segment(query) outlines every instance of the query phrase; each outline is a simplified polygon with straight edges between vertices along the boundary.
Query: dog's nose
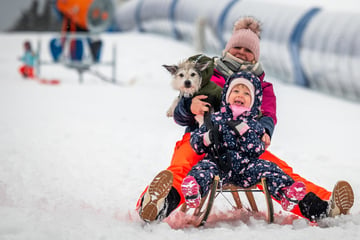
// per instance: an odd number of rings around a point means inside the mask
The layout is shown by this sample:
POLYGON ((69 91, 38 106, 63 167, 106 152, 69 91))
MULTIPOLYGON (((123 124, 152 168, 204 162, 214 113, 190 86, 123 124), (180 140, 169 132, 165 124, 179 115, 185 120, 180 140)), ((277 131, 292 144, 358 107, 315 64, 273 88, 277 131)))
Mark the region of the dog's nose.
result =
POLYGON ((184 83, 185 88, 190 88, 191 86, 191 81, 190 80, 186 80, 184 83))

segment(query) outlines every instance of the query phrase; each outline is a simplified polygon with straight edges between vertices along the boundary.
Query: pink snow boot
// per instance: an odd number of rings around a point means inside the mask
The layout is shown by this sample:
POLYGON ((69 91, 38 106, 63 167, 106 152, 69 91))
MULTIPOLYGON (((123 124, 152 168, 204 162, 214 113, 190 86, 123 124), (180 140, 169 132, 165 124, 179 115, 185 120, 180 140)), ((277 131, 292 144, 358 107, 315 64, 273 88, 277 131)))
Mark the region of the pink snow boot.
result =
POLYGON ((186 176, 183 181, 181 187, 182 194, 184 195, 187 206, 191 208, 197 208, 200 204, 201 198, 200 193, 199 191, 200 187, 196 180, 193 176, 186 176))
POLYGON ((290 186, 283 188, 282 190, 284 194, 285 195, 281 197, 281 205, 283 209, 287 211, 291 211, 294 207, 294 206, 298 204, 299 201, 303 199, 306 193, 306 187, 304 183, 300 181, 296 181, 298 182, 295 182, 290 186))

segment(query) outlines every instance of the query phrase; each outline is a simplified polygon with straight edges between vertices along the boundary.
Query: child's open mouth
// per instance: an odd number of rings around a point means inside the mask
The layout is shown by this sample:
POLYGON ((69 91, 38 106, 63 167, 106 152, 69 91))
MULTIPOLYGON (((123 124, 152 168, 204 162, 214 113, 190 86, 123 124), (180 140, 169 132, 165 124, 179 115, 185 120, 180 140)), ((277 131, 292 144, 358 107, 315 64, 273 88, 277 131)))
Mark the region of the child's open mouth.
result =
POLYGON ((242 106, 244 105, 244 102, 240 100, 235 100, 234 103, 235 105, 242 106))

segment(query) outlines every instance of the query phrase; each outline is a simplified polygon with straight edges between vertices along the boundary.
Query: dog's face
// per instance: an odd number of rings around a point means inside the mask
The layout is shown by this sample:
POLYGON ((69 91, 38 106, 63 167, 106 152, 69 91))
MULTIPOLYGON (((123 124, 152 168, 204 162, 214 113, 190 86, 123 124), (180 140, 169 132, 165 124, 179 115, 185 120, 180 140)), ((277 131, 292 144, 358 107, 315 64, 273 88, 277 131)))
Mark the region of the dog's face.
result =
POLYGON ((200 72, 206 68, 210 63, 202 64, 186 61, 181 63, 178 65, 162 65, 173 75, 172 84, 173 88, 180 91, 180 95, 184 96, 191 96, 195 94, 200 89, 201 83, 201 77, 200 72))

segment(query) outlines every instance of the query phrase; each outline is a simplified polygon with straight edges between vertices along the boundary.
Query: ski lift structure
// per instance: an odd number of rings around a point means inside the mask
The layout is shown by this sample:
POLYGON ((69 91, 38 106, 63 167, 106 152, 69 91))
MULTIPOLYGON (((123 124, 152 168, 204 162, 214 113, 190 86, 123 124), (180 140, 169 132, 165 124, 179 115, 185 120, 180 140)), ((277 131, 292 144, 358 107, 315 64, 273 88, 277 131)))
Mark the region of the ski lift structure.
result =
POLYGON ((52 60, 47 61, 40 59, 41 40, 38 41, 38 55, 39 57, 36 72, 40 75, 40 67, 44 65, 49 65, 60 64, 70 69, 76 70, 78 74, 80 83, 83 83, 84 79, 83 74, 86 72, 94 75, 104 81, 116 84, 116 44, 112 48, 111 61, 101 61, 101 52, 103 44, 99 34, 108 28, 112 20, 114 7, 112 0, 56 0, 56 7, 62 16, 62 28, 60 34, 50 40, 49 44, 52 60), (111 68, 111 77, 93 69, 94 66, 106 66, 111 68))

